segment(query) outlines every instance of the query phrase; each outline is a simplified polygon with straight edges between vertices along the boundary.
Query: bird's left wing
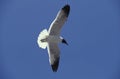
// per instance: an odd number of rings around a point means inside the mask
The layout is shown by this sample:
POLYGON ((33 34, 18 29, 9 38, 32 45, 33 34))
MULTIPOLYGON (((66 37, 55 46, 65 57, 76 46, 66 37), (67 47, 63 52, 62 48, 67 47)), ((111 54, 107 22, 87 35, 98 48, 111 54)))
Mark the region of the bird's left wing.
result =
POLYGON ((58 47, 58 45, 59 44, 55 43, 51 42, 53 43, 49 42, 47 48, 48 49, 49 61, 53 71, 56 72, 58 68, 60 56, 60 51, 58 47))
POLYGON ((58 13, 54 21, 52 22, 48 31, 49 35, 59 35, 60 33, 60 31, 63 25, 67 19, 68 16, 70 11, 70 6, 69 5, 65 5, 58 13))

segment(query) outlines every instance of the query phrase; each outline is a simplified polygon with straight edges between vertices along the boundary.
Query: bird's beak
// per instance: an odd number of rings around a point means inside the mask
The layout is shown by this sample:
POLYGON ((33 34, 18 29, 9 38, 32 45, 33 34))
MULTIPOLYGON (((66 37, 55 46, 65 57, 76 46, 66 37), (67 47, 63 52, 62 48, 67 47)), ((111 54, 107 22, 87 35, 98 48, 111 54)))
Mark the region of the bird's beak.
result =
POLYGON ((63 38, 62 43, 63 43, 67 45, 68 45, 67 41, 64 39, 63 38))

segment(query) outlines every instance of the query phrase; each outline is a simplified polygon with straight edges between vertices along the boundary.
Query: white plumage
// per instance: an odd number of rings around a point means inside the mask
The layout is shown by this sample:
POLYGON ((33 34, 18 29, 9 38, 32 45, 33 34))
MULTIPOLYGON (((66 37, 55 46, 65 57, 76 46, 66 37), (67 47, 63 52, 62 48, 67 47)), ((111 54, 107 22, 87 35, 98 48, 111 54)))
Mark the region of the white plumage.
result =
POLYGON ((63 25, 67 19, 68 16, 70 11, 70 7, 68 4, 64 6, 58 13, 54 21, 52 22, 48 31, 45 29, 41 32, 40 33, 38 37, 37 44, 38 42, 39 47, 45 49, 47 47, 48 50, 49 60, 51 66, 53 71, 56 72, 58 68, 60 56, 60 51, 58 45, 58 43, 63 43, 67 44, 67 42, 60 36, 60 32, 63 25))
POLYGON ((47 29, 45 29, 41 32, 40 33, 38 37, 37 44, 38 42, 39 47, 45 49, 47 46, 47 42, 42 42, 39 40, 45 39, 49 34, 48 35, 47 29))

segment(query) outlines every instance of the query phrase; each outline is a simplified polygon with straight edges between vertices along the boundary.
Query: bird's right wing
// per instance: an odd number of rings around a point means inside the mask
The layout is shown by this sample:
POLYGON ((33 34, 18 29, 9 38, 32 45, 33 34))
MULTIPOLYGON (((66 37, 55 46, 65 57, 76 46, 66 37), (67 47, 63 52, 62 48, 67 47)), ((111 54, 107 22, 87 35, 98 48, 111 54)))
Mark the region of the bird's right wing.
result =
POLYGON ((59 44, 55 43, 51 42, 53 43, 49 42, 47 47, 49 56, 49 61, 53 71, 56 72, 58 68, 60 56, 60 51, 58 47, 58 45, 59 44))
POLYGON ((70 6, 69 5, 65 5, 58 13, 54 21, 52 22, 48 31, 49 35, 59 35, 62 27, 65 22, 66 21, 70 11, 70 6))

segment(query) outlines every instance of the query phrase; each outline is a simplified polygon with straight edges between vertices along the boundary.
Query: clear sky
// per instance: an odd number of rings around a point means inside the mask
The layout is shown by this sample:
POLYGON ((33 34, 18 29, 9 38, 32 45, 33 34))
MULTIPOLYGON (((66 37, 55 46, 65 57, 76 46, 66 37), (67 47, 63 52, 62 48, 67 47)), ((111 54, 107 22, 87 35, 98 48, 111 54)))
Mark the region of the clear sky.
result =
POLYGON ((0 79, 120 79, 120 0, 0 0, 0 79), (58 11, 67 3, 71 6, 71 9, 69 17, 67 21, 62 29, 61 35, 66 39, 69 44, 69 46, 62 44, 59 45, 61 52, 60 64, 59 65, 58 72, 56 73, 53 72, 49 64, 47 50, 44 50, 38 47, 37 42, 37 38, 40 31, 45 28, 49 29, 49 26, 54 19, 58 11))

